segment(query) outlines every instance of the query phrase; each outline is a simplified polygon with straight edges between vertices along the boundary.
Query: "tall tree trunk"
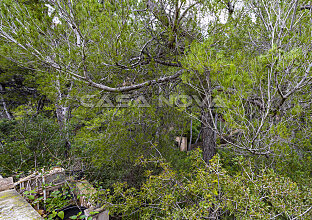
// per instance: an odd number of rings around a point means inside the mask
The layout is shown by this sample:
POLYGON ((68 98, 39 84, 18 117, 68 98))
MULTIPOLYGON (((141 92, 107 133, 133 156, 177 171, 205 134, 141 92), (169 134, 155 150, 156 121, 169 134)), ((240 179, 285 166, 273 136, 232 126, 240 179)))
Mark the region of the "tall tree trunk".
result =
POLYGON ((188 147, 187 151, 191 150, 192 140, 192 130, 193 124, 193 120, 191 117, 190 126, 190 138, 188 147))
POLYGON ((62 130, 66 130, 67 126, 67 122, 69 111, 69 107, 66 107, 61 104, 57 103, 56 104, 56 112, 57 120, 61 131, 62 130))
POLYGON ((202 146, 203 150, 203 158, 205 162, 209 163, 209 162, 216 153, 216 137, 214 129, 214 119, 212 113, 209 108, 209 107, 206 106, 206 108, 202 108, 201 112, 202 130, 202 138, 203 142, 202 146))
POLYGON ((69 125, 70 111, 70 107, 68 102, 70 98, 70 93, 72 89, 73 85, 73 79, 70 83, 70 85, 67 89, 67 92, 65 93, 62 91, 60 81, 60 76, 57 76, 56 84, 57 94, 57 98, 55 106, 56 106, 56 115, 60 130, 60 134, 63 139, 64 143, 64 157, 67 158, 69 157, 69 153, 71 146, 71 144, 69 136, 69 125))
POLYGON ((5 93, 5 88, 1 83, 0 85, 0 101, 3 107, 3 109, 7 118, 10 120, 14 119, 13 118, 13 117, 9 111, 7 105, 3 96, 4 91, 5 93))
POLYGON ((59 124, 60 134, 64 142, 64 157, 67 158, 69 157, 69 153, 71 144, 69 138, 68 122, 69 118, 69 107, 64 107, 64 106, 57 103, 56 106, 56 112, 58 124, 59 124))
POLYGON ((202 129, 201 127, 202 133, 202 138, 203 142, 202 146, 203 150, 203 158, 206 163, 209 163, 209 159, 210 161, 216 153, 216 135, 215 131, 214 114, 212 108, 212 91, 210 77, 210 73, 207 69, 206 74, 206 80, 205 84, 207 84, 207 87, 203 90, 205 90, 204 98, 201 110, 201 115, 202 129))

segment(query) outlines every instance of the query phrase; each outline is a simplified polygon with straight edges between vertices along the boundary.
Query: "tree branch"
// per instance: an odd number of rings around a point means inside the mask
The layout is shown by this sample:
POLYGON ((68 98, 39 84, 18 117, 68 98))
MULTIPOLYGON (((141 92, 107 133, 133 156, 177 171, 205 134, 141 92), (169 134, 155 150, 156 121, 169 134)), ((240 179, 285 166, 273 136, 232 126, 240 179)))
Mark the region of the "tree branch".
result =
POLYGON ((312 9, 312 5, 304 5, 306 6, 302 6, 301 5, 300 10, 303 10, 308 9, 308 10, 312 9))
POLYGON ((113 87, 106 86, 102 84, 99 84, 91 80, 83 79, 82 80, 82 81, 95 88, 101 89, 101 90, 109 92, 127 92, 135 90, 152 85, 166 82, 177 79, 184 71, 185 70, 179 70, 178 72, 171 76, 163 77, 158 79, 152 80, 147 81, 142 83, 130 86, 116 87, 115 88, 113 87))

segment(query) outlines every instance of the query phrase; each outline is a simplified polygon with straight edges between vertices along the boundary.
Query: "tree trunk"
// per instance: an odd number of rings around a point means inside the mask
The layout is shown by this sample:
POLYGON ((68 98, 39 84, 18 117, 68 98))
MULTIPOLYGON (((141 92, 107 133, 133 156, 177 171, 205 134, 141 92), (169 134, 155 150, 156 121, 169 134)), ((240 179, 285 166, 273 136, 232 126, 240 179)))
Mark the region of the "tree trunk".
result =
POLYGON ((58 103, 56 105, 56 112, 57 120, 61 131, 62 130, 66 130, 67 126, 67 122, 69 111, 69 107, 66 107, 58 103))
POLYGON ((215 127, 214 118, 214 114, 212 110, 212 97, 211 90, 212 92, 210 77, 210 71, 206 70, 206 81, 207 87, 204 89, 205 91, 202 107, 201 107, 202 137, 203 145, 202 143, 203 157, 204 160, 207 164, 211 160, 216 153, 216 134, 214 129, 215 127))
POLYGON ((64 157, 67 158, 69 157, 69 153, 71 145, 69 138, 68 122, 69 118, 69 107, 65 107, 59 104, 56 104, 56 113, 59 126, 60 130, 60 134, 63 139, 64 143, 64 157))
POLYGON ((70 99, 70 93, 72 89, 73 85, 73 81, 70 82, 70 86, 67 88, 67 92, 65 93, 61 90, 60 79, 59 80, 60 76, 59 74, 56 81, 57 94, 57 98, 55 106, 56 106, 56 115, 60 130, 60 134, 63 139, 64 143, 64 157, 67 158, 69 157, 69 153, 71 146, 71 144, 69 136, 69 128, 70 110, 70 106, 68 102, 70 99))
POLYGON ((7 118, 10 120, 14 119, 13 118, 13 117, 9 111, 7 105, 3 96, 4 91, 5 93, 5 88, 1 83, 0 85, 0 101, 3 107, 3 109, 7 118))
POLYGON ((206 163, 210 163, 209 162, 216 153, 216 137, 214 129, 213 130, 214 124, 214 119, 211 111, 206 107, 201 110, 202 130, 202 136, 203 144, 202 142, 203 154, 203 158, 206 163))

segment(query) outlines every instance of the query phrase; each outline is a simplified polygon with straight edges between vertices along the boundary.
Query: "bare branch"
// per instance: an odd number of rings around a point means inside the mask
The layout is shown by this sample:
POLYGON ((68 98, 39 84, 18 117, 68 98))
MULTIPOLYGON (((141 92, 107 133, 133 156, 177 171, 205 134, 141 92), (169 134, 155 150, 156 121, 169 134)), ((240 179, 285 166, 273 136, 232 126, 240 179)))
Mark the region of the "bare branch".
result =
POLYGON ((176 80, 184 71, 185 70, 181 70, 174 74, 175 75, 159 78, 160 79, 151 80, 138 84, 130 86, 118 87, 111 87, 96 83, 91 80, 87 80, 83 78, 82 80, 90 86, 100 89, 104 91, 113 92, 127 92, 139 89, 145 87, 157 84, 165 83, 166 82, 176 80))

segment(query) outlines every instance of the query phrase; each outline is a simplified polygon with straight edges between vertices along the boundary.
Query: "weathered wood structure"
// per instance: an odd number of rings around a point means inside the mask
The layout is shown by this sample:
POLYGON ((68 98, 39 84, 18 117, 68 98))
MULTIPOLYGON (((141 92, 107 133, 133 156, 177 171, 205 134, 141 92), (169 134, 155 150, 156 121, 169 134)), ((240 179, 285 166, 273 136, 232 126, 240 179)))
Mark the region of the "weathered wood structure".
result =
POLYGON ((109 220, 109 215, 108 211, 100 207, 98 207, 94 200, 94 196, 96 196, 97 190, 86 180, 81 180, 83 181, 78 181, 75 183, 76 193, 79 197, 79 201, 82 207, 83 206, 89 208, 85 210, 84 211, 85 215, 90 216, 92 215, 92 219, 95 220, 109 220), (96 212, 98 214, 91 215, 96 212))
POLYGON ((187 137, 176 137, 176 140, 175 140, 177 143, 179 147, 180 151, 188 151, 187 141, 187 137))
POLYGON ((48 197, 51 192, 60 188, 67 183, 70 187, 74 187, 74 193, 79 199, 74 203, 87 208, 84 212, 88 216, 92 216, 92 220, 109 220, 109 216, 108 211, 100 208, 95 202, 93 198, 97 191, 87 180, 74 180, 74 177, 68 176, 64 169, 56 167, 47 172, 36 172, 26 177, 21 179, 17 182, 14 185, 19 193, 22 194, 26 191, 34 191, 38 194, 43 195, 45 201, 48 197), (97 212, 97 215, 92 213, 97 212))
POLYGON ((51 191, 61 188, 65 183, 66 179, 65 170, 57 167, 52 169, 48 172, 44 172, 44 170, 41 172, 36 172, 26 177, 21 179, 17 182, 14 185, 17 190, 20 194, 24 193, 26 191, 31 191, 33 190, 40 194, 43 194, 45 200, 51 191))

